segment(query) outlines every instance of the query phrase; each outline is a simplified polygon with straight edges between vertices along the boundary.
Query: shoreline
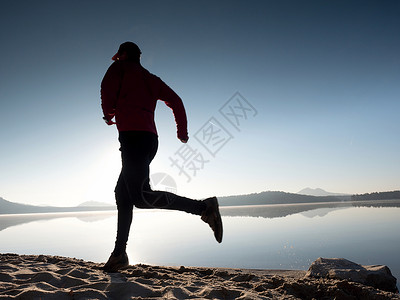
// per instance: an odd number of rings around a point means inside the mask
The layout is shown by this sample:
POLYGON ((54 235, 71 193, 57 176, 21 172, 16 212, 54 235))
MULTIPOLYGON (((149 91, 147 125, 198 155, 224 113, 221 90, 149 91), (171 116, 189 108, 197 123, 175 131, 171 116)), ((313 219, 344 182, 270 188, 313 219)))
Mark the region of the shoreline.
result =
MULTIPOLYGON (((0 197, 0 209, 1 207, 1 200, 7 204, 5 209, 1 209, 0 213, 0 217, 15 216, 44 215, 55 215, 81 213, 108 213, 117 211, 115 204, 111 204, 102 206, 74 206, 68 207, 46 206, 41 206, 29 205, 18 203, 9 202, 0 197), (7 208, 7 205, 16 206, 13 208, 7 208)), ((314 201, 284 202, 279 202, 256 204, 248 204, 244 202, 241 204, 232 204, 228 205, 225 203, 220 202, 220 209, 241 209, 263 207, 268 207, 273 208, 277 207, 314 206, 319 206, 323 207, 332 205, 339 206, 348 206, 371 205, 373 204, 378 205, 382 204, 391 205, 400 205, 400 199, 388 199, 366 200, 342 200, 334 199, 336 200, 314 201)))
POLYGON ((43 255, 0 254, 0 298, 15 299, 23 298, 36 299, 147 299, 310 299, 314 298, 341 299, 345 296, 355 299, 400 299, 399 294, 391 293, 358 283, 343 280, 323 278, 314 278, 305 276, 306 271, 296 270, 231 269, 227 268, 189 267, 184 266, 176 267, 142 265, 144 264, 132 265, 117 273, 106 273, 101 270, 102 264, 67 257, 43 255))
MULTIPOLYGON (((369 200, 347 201, 337 201, 293 203, 274 203, 270 204, 230 205, 229 206, 225 205, 220 206, 221 210, 243 209, 267 207, 271 208, 280 207, 311 207, 318 206, 322 208, 325 207, 329 207, 333 205, 347 207, 361 206, 365 205, 367 206, 373 204, 379 205, 380 204, 396 204, 400 205, 400 199, 394 199, 392 200, 369 200)), ((39 212, 13 213, 0 213, 0 218, 25 217, 36 217, 43 216, 47 217, 52 216, 56 217, 61 216, 88 215, 94 214, 103 215, 113 214, 117 212, 116 207, 114 208, 110 206, 105 209, 100 209, 94 206, 92 211, 90 207, 86 207, 85 210, 75 210, 39 212)), ((158 209, 141 209, 135 208, 135 212, 146 211, 163 211, 168 212, 168 210, 158 209)), ((73 209, 77 207, 69 207, 73 209)))

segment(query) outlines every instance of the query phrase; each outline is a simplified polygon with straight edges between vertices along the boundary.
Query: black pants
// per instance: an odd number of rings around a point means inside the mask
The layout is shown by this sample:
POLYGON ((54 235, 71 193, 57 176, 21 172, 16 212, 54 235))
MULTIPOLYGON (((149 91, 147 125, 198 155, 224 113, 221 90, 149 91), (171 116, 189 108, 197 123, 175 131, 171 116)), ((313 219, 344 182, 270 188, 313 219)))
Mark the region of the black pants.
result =
POLYGON ((155 208, 159 208, 183 211, 201 216, 201 214, 205 208, 204 202, 182 197, 169 192, 161 191, 152 191, 150 186, 149 177, 149 166, 156 154, 158 147, 158 137, 154 133, 142 131, 124 131, 119 133, 120 148, 122 159, 122 168, 115 190, 116 201, 118 212, 118 222, 117 235, 114 254, 117 255, 125 251, 127 241, 132 220, 132 213, 133 207, 150 209, 155 208))

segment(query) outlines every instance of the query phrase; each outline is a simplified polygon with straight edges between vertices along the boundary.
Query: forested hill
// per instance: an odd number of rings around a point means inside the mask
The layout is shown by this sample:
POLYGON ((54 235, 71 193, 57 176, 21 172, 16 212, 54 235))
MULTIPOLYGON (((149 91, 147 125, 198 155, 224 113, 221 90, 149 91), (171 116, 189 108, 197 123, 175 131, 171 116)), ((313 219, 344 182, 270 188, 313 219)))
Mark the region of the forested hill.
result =
POLYGON ((218 197, 221 206, 229 206, 252 205, 281 204, 311 203, 326 202, 360 201, 373 200, 385 200, 400 199, 400 191, 383 192, 371 193, 356 195, 326 196, 313 196, 275 191, 267 191, 263 192, 245 195, 218 197))
POLYGON ((90 211, 99 211, 115 209, 115 207, 111 206, 88 206, 66 207, 40 206, 29 205, 11 202, 4 199, 0 197, 0 214, 16 214, 39 213, 44 213, 67 212, 90 211))
POLYGON ((372 193, 360 194, 352 195, 351 198, 352 201, 356 201, 375 200, 383 200, 400 199, 400 191, 392 191, 388 192, 376 192, 372 193))
MULTIPOLYGON (((400 191, 383 192, 354 195, 317 196, 314 196, 283 192, 279 191, 266 191, 264 192, 245 195, 239 195, 222 197, 218 197, 220 206, 232 206, 255 205, 282 204, 318 203, 341 202, 353 202, 377 200, 377 201, 388 200, 400 200, 400 191)), ((91 202, 84 204, 90 206, 64 207, 38 206, 21 204, 8 201, 0 197, 0 215, 5 214, 47 213, 60 212, 96 211, 114 210, 116 206, 105 206, 97 202, 91 202)))
POLYGON ((300 203, 306 203, 329 202, 335 202, 350 201, 352 196, 314 196, 291 193, 282 192, 278 191, 265 191, 265 192, 243 195, 233 196, 219 197, 219 202, 221 206, 253 205, 279 204, 300 203))

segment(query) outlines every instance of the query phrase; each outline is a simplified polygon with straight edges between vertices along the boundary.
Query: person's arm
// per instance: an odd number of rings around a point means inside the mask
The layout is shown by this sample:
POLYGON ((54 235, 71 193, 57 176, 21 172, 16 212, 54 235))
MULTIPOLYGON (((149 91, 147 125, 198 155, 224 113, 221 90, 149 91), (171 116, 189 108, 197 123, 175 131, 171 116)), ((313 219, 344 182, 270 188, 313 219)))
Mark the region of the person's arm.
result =
POLYGON ((122 73, 120 65, 117 63, 113 63, 109 68, 106 73, 101 83, 101 104, 104 116, 103 118, 108 125, 116 124, 111 120, 115 117, 116 105, 120 89, 122 77, 122 73))
POLYGON ((160 92, 160 99, 166 103, 166 105, 172 109, 177 127, 177 136, 184 144, 189 140, 187 129, 187 121, 186 112, 183 103, 181 99, 169 86, 162 82, 160 92))

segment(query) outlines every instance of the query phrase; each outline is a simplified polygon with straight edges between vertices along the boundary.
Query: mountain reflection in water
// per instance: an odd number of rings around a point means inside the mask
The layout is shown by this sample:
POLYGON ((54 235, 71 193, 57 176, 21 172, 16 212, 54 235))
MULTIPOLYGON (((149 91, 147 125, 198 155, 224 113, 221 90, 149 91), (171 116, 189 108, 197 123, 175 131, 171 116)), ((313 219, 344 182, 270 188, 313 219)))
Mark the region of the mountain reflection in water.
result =
MULTIPOLYGON (((318 216, 320 217, 330 212, 341 209, 352 207, 400 207, 400 200, 385 200, 377 201, 355 201, 312 203, 290 204, 281 204, 238 206, 220 206, 221 216, 238 217, 258 217, 271 219, 284 217, 295 214, 300 213, 305 216, 310 218, 318 216)), ((49 220, 70 217, 74 217, 83 222, 93 222, 102 220, 116 215, 116 211, 94 211, 90 212, 51 213, 31 214, 20 214, 0 215, 0 231, 4 230, 9 227, 15 226, 42 220, 49 220)))
POLYGON ((57 219, 61 218, 74 217, 81 221, 86 222, 94 222, 102 220, 111 217, 117 213, 114 211, 95 211, 91 212, 88 212, 52 213, 23 214, 18 214, 0 215, 0 232, 10 227, 38 221, 57 219))
POLYGON ((387 200, 377 201, 355 201, 333 202, 313 203, 291 204, 279 204, 263 205, 241 206, 232 206, 220 207, 222 216, 236 216, 251 217, 274 218, 279 218, 298 213, 302 213, 307 217, 322 216, 318 214, 313 214, 311 211, 324 208, 329 210, 324 210, 327 212, 350 207, 400 207, 400 200, 387 200), (305 212, 310 212, 310 213, 304 213, 305 212))

